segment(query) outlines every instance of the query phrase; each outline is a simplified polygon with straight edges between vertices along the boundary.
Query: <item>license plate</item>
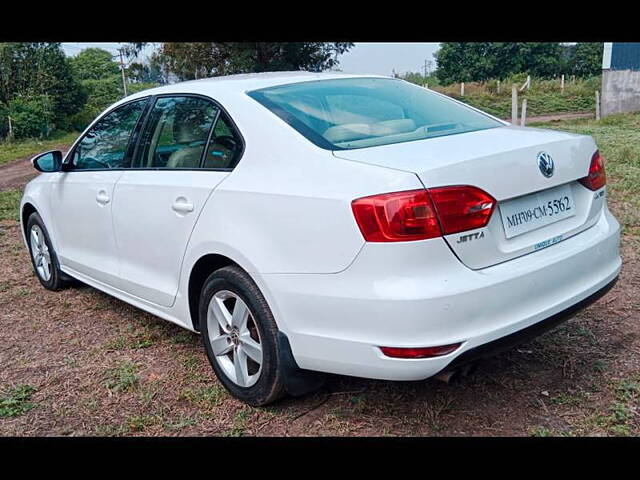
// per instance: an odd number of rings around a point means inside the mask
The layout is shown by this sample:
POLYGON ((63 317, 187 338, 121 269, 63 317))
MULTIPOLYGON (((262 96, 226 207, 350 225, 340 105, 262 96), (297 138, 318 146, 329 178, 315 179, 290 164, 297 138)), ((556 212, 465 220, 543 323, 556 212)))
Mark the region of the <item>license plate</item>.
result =
POLYGON ((570 185, 563 185, 515 199, 502 202, 499 206, 506 237, 511 238, 556 222, 575 215, 575 208, 570 185))

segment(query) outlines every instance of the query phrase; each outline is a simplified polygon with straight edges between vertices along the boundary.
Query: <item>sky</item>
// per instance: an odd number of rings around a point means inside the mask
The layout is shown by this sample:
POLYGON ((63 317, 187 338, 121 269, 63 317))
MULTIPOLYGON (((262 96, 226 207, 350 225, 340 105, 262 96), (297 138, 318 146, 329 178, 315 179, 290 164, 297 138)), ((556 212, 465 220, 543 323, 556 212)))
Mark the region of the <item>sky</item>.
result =
MULTIPOLYGON (((439 43, 356 43, 352 49, 338 58, 340 62, 338 68, 347 73, 392 75, 394 70, 398 74, 409 72, 424 72, 425 60, 432 62, 430 66, 431 70, 435 70, 435 59, 432 54, 438 49, 439 43)), ((61 45, 67 55, 74 56, 85 48, 95 47, 102 48, 116 54, 120 44, 116 42, 100 43, 91 43, 65 42, 61 45)), ((147 55, 153 50, 153 46, 149 45, 142 54, 147 55)))
POLYGON ((339 68, 346 73, 392 75, 394 70, 398 74, 403 74, 407 72, 424 72, 425 59, 431 62, 430 69, 435 70, 435 59, 433 55, 439 47, 439 43, 356 43, 352 49, 338 58, 340 62, 339 68))

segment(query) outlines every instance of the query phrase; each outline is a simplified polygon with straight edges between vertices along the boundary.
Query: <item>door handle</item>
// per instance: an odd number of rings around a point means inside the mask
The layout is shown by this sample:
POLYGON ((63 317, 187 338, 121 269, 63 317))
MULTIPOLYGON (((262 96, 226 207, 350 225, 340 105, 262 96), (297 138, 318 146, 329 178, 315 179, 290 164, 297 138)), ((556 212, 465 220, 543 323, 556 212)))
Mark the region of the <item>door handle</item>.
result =
POLYGON ((99 190, 96 196, 96 200, 99 204, 104 205, 105 205, 110 202, 110 198, 109 196, 105 190, 99 190))
POLYGON ((179 197, 173 202, 172 207, 173 210, 178 213, 185 214, 192 212, 194 209, 194 205, 187 200, 186 197, 179 197))

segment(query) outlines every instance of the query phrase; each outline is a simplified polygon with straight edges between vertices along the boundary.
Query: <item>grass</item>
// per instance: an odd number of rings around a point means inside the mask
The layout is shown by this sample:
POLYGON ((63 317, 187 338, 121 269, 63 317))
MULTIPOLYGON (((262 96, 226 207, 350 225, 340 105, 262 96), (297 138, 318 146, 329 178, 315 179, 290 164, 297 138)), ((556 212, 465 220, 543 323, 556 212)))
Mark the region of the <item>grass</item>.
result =
POLYGON ((119 392, 125 392, 133 390, 139 384, 139 378, 137 374, 138 365, 129 361, 124 361, 107 372, 107 377, 105 385, 110 391, 119 392))
POLYGON ((27 412, 36 406, 31 400, 32 395, 36 392, 36 388, 29 385, 21 385, 19 386, 8 390, 2 393, 0 397, 0 418, 8 418, 15 417, 27 412))
POLYGON ((0 165, 16 159, 40 153, 48 150, 60 145, 69 145, 77 138, 79 134, 75 132, 64 133, 60 132, 52 134, 47 140, 38 139, 29 139, 12 141, 10 142, 6 141, 0 142, 0 165))
MULTIPOLYGON (((533 79, 531 88, 518 93, 518 108, 521 108, 522 99, 527 98, 527 112, 529 116, 559 113, 595 111, 595 91, 600 88, 600 77, 594 77, 587 79, 578 79, 574 82, 565 81, 564 93, 560 89, 560 80, 545 80, 533 79)), ((497 80, 491 80, 486 82, 477 82, 465 83, 465 97, 460 97, 460 84, 458 83, 447 86, 433 86, 433 90, 450 96, 501 118, 507 118, 511 116, 511 83, 502 82, 500 94, 497 93, 497 80)), ((520 81, 518 88, 522 85, 520 81)))
POLYGON ((22 195, 22 191, 18 189, 10 189, 12 190, 0 191, 0 220, 14 220, 19 221, 19 206, 22 195))
POLYGON ((215 383, 211 385, 192 387, 187 387, 178 395, 178 399, 186 400, 196 404, 202 408, 214 407, 220 404, 226 397, 226 392, 224 388, 215 383))
POLYGON ((248 408, 243 408, 234 415, 232 427, 224 433, 224 436, 231 437, 243 437, 251 414, 251 412, 248 408))
POLYGON ((640 374, 636 374, 630 378, 624 378, 614 383, 612 387, 613 395, 613 399, 605 413, 598 413, 588 421, 593 425, 603 429, 609 434, 616 436, 625 436, 636 435, 633 424, 635 417, 639 414, 638 409, 638 403, 640 399, 640 374))
POLYGON ((607 180, 607 194, 610 201, 615 204, 617 217, 623 227, 623 233, 629 234, 637 239, 640 234, 640 113, 611 115, 599 121, 586 119, 555 122, 548 124, 539 124, 539 126, 592 136, 605 160, 607 180))

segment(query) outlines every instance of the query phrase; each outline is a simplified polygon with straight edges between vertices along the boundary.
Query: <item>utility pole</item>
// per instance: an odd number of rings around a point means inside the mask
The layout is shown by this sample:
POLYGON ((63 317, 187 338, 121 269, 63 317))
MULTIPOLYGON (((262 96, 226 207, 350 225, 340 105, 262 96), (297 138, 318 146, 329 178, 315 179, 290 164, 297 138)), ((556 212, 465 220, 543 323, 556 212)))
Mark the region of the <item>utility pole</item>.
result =
POLYGON ((125 98, 128 95, 127 90, 125 75, 124 64, 123 60, 122 49, 118 49, 119 53, 120 61, 121 72, 123 85, 124 94, 125 98))

